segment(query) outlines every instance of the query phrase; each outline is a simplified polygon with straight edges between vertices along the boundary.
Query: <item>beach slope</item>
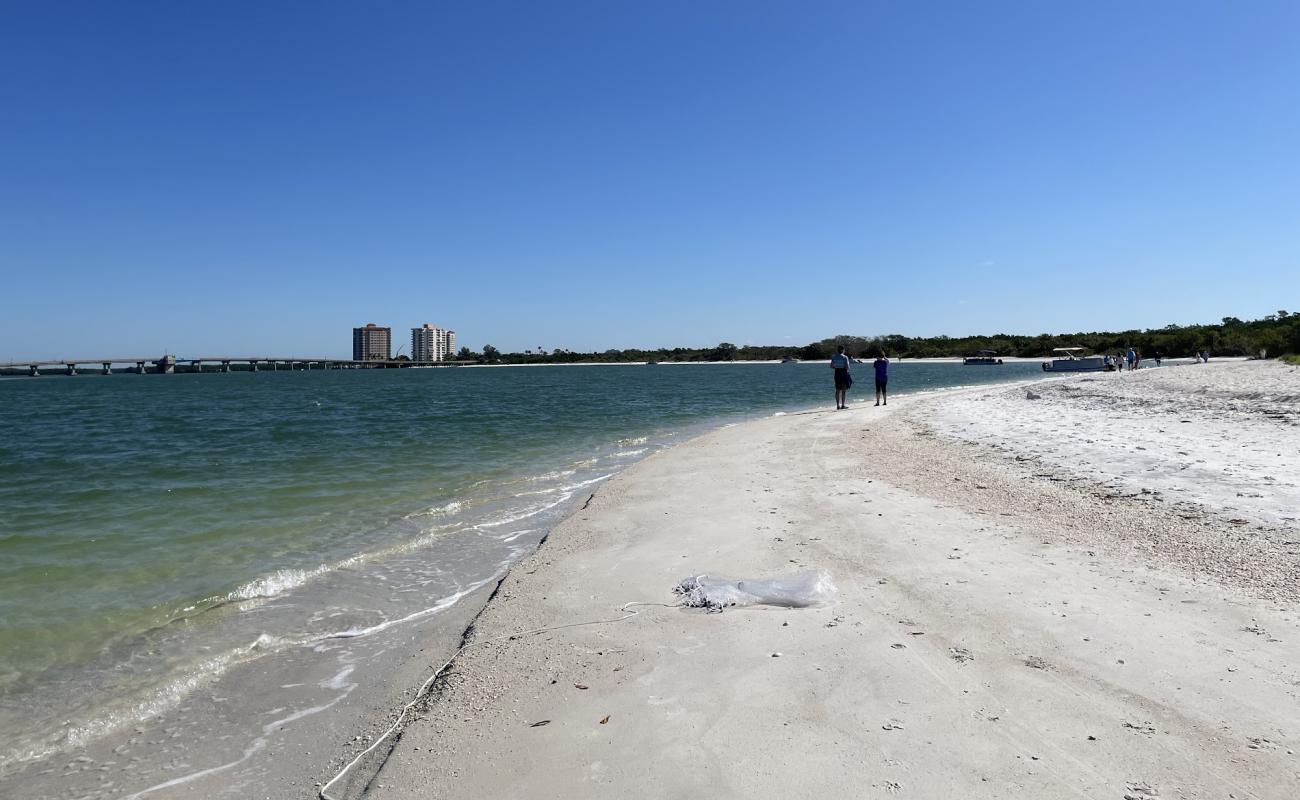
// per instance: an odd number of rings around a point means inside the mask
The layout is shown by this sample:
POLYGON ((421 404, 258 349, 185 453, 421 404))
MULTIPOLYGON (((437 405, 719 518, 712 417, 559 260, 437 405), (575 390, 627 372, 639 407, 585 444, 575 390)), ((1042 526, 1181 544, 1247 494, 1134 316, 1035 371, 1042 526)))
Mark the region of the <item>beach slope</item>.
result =
MULTIPOLYGON (((710 793, 715 797, 1300 797, 1300 626, 1295 615, 1300 536, 1271 504, 1257 509, 1167 501, 1136 489, 1142 476, 1121 463, 1107 480, 1031 449, 1020 429, 958 439, 951 434, 972 402, 990 409, 1017 402, 1055 403, 1061 415, 1075 413, 1056 385, 1133 394, 1206 394, 1236 375, 1211 365, 1156 377, 1081 383, 1079 377, 1039 384, 1032 402, 1021 385, 896 400, 889 410, 868 407, 775 417, 720 430, 655 456, 610 480, 533 555, 511 571, 468 635, 471 643, 368 787, 371 797, 656 797, 710 793), (807 567, 829 570, 841 592, 834 605, 806 609, 746 608, 715 612, 651 605, 618 611, 628 601, 675 604, 671 588, 689 574, 768 577, 807 567), (503 640, 530 629, 625 618, 503 640)), ((1213 424, 1214 407, 1174 403, 1167 426, 1213 424)), ((1294 401, 1282 418, 1265 417, 1280 444, 1295 440, 1294 401)), ((1268 463, 1275 483, 1297 479, 1293 460, 1268 463)), ((1300 387, 1294 372, 1268 378, 1300 387)))

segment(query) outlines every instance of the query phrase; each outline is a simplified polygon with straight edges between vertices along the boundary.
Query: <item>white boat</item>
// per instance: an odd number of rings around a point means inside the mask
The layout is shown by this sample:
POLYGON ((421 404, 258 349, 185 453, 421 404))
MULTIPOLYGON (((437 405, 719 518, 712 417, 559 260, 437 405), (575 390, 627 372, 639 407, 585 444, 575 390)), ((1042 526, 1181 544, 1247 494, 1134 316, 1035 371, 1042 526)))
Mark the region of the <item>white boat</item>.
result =
POLYGON ((1050 362, 1042 362, 1042 371, 1055 372, 1074 372, 1111 371, 1115 369, 1114 364, 1108 364, 1105 356, 1095 355, 1086 355, 1086 349, 1078 347, 1054 348, 1054 356, 1050 362))

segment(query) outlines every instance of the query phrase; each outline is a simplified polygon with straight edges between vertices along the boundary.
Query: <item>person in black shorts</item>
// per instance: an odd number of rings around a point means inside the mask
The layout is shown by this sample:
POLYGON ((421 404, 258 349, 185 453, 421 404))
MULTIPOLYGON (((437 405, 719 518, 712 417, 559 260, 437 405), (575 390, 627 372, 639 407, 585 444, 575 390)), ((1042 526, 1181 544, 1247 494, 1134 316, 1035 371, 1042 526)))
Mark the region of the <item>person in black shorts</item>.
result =
POLYGON ((846 355, 844 345, 839 345, 836 354, 831 357, 830 365, 834 371, 836 410, 847 410, 846 399, 847 390, 852 387, 852 380, 849 370, 849 365, 853 359, 846 355))
POLYGON ((887 389, 889 360, 881 350, 873 363, 875 374, 876 406, 882 405, 882 399, 884 405, 887 405, 887 389))

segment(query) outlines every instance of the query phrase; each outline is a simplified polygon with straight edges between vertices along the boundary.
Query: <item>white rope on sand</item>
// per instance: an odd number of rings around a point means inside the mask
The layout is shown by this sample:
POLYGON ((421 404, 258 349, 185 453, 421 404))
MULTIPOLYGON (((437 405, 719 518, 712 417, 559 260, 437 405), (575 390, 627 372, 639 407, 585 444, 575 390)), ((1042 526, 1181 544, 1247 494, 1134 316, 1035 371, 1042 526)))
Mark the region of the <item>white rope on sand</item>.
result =
POLYGON ((411 701, 402 708, 394 722, 368 747, 345 765, 330 781, 323 785, 318 794, 321 800, 338 800, 327 793, 329 788, 346 775, 355 765, 372 752, 401 726, 408 712, 425 696, 432 685, 464 651, 476 646, 502 640, 512 640, 525 636, 538 634, 576 627, 617 623, 631 618, 641 613, 630 609, 634 606, 656 606, 669 608, 677 607, 677 604, 632 601, 620 606, 618 610, 625 615, 616 618, 593 620, 539 628, 504 635, 464 644, 453 653, 442 666, 438 667, 420 687, 411 701))

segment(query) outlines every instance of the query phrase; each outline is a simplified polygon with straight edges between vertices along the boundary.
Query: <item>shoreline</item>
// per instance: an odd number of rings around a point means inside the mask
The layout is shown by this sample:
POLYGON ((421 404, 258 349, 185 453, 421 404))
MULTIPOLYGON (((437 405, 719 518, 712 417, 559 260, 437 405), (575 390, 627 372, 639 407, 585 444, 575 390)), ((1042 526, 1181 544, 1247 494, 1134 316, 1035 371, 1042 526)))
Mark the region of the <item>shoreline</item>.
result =
MULTIPOLYGON (((370 678, 359 682, 347 667, 340 671, 327 659, 290 669, 277 666, 295 658, 296 646, 266 655, 237 658, 214 679, 207 675, 181 676, 180 681, 197 680, 197 687, 160 711, 121 723, 72 747, 63 747, 31 760, 7 764, 0 788, 21 783, 41 797, 61 796, 72 790, 78 797, 167 797, 182 793, 214 794, 238 785, 259 789, 275 787, 275 796, 316 796, 308 788, 319 780, 323 762, 310 754, 332 753, 328 764, 337 767, 388 724, 391 713, 426 668, 425 652, 449 653, 500 581, 503 571, 444 610, 408 625, 396 625, 374 637, 388 642, 382 662, 369 666, 370 678), (221 746, 198 758, 181 756, 192 746, 201 751, 213 731, 220 731, 221 746), (333 698, 317 704, 297 696, 310 685, 329 689, 333 698), (297 682, 276 688, 275 677, 291 674, 297 682), (257 762, 269 754, 276 756, 276 770, 257 762), (299 710, 277 716, 285 703, 299 710), (258 705, 257 700, 274 700, 276 705, 258 705), (194 728, 215 724, 221 723, 205 732, 194 728)), ((674 447, 678 436, 694 437, 735 422, 727 415, 691 422, 654 445, 674 447)), ((572 509, 588 495, 577 491, 564 507, 572 509)), ((768 412, 752 412, 751 418, 764 418, 768 412)), ((265 575, 245 584, 261 584, 265 575)))
MULTIPOLYGON (((484 645, 466 652, 441 681, 423 719, 408 724, 366 796, 598 796, 655 784, 668 793, 708 783, 729 793, 844 794, 850 786, 869 787, 868 794, 1003 797, 1016 786, 1046 796, 1107 796, 1188 785, 1226 786, 1273 797, 1300 787, 1284 765, 1298 743, 1286 723, 1297 711, 1296 694, 1283 679, 1298 655, 1294 601, 1248 570, 1229 583, 1189 562, 1165 563, 1159 534, 1208 526, 1221 535, 1225 520, 1208 510, 1194 522, 1140 497, 1114 496, 1080 529, 1094 486, 1062 470, 1060 480, 1033 478, 1035 468, 990 448, 940 439, 912 416, 946 398, 934 395, 878 415, 820 413, 763 419, 711 432, 646 459, 602 485, 590 508, 556 526, 545 546, 513 567, 469 634, 478 641, 524 629, 608 617, 626 600, 674 603, 669 588, 688 573, 716 570, 747 577, 798 567, 830 567, 842 594, 834 607, 796 610, 732 609, 717 615, 655 607, 623 622, 484 645), (1019 502, 1056 503, 1050 514, 1027 513, 971 496, 1001 486, 1019 502), (944 753, 920 774, 907 764, 907 753, 944 753), (917 453, 929 456, 924 469, 902 475, 917 453)), ((948 397, 996 390, 958 389, 948 397)))
MULTIPOLYGON (((401 707, 400 695, 386 694, 391 689, 418 685, 424 662, 404 642, 428 639, 429 652, 444 652, 463 630, 442 618, 473 619, 485 602, 482 588, 447 611, 412 625, 399 625, 374 637, 392 644, 374 646, 388 653, 380 663, 357 663, 355 672, 340 671, 332 659, 296 659, 308 666, 285 667, 299 652, 296 648, 238 659, 213 680, 199 675, 197 687, 162 711, 116 726, 112 732, 98 733, 78 746, 8 767, 0 785, 21 782, 44 797, 72 790, 85 797, 166 797, 181 793, 216 793, 232 785, 275 787, 278 795, 293 796, 321 778, 320 753, 330 753, 328 764, 337 768, 390 722, 390 710, 401 707), (307 700, 303 693, 312 686, 321 686, 320 701, 307 700), (214 734, 225 744, 212 751, 202 743, 214 734), (277 769, 273 771, 261 763, 274 753, 277 769), (277 689, 276 677, 282 675, 293 682, 277 689), (175 755, 196 747, 195 754, 179 761, 175 755), (263 710, 286 708, 282 719, 263 710)), ((722 428, 778 416, 819 413, 825 406, 796 402, 785 411, 750 411, 738 420, 733 413, 693 422, 659 443, 673 448, 684 438, 694 438, 722 428)), ((915 389, 914 394, 930 394, 948 389, 915 389)), ((569 508, 586 497, 585 491, 571 499, 569 508)))
MULTIPOLYGON (((376 370, 361 368, 342 370, 261 370, 269 373, 285 372, 292 374, 299 372, 339 371, 348 372, 367 371, 386 372, 408 369, 424 370, 529 368, 552 367, 625 367, 648 366, 726 366, 799 364, 826 364, 826 359, 802 359, 789 362, 779 359, 767 360, 695 361, 655 361, 523 363, 514 364, 494 363, 427 365, 415 367, 395 367, 376 370)), ((107 375, 86 371, 71 376, 58 372, 48 372, 35 376, 0 371, 0 382, 6 379, 59 378, 99 378, 119 376, 135 373, 120 371, 107 375)), ((962 364, 964 356, 945 357, 889 358, 893 366, 911 364, 962 364)), ((1052 356, 1032 357, 1003 356, 999 360, 1008 365, 1038 363, 1046 363, 1052 356)), ((1221 356, 1214 359, 1214 363, 1232 363, 1257 360, 1242 356, 1221 356)), ((1187 358, 1167 358, 1165 366, 1181 366, 1196 363, 1187 358)), ((176 375, 209 374, 223 374, 213 370, 198 373, 183 370, 176 375)), ((998 365, 973 365, 978 368, 995 369, 998 365)), ((228 374, 246 374, 248 370, 238 369, 228 374)), ((869 364, 868 357, 864 356, 858 363, 869 364)), ((1159 368, 1150 363, 1141 369, 1159 368)))
MULTIPOLYGON (((406 641, 407 655, 373 666, 380 671, 377 686, 345 701, 348 706, 369 708, 339 719, 330 714, 313 716, 325 724, 281 727, 267 752, 278 755, 276 770, 259 769, 255 775, 240 777, 249 791, 275 788, 272 796, 315 796, 315 788, 329 780, 348 759, 390 723, 396 711, 428 674, 429 662, 450 653, 456 641, 477 635, 474 624, 481 619, 486 626, 515 574, 540 558, 543 565, 549 565, 555 541, 549 538, 530 555, 512 565, 507 573, 458 602, 446 615, 436 615, 425 624, 413 625, 394 638, 406 641), (331 752, 328 771, 317 758, 283 758, 294 751, 300 754, 331 752)), ((722 434, 742 436, 753 428, 784 425, 796 417, 805 420, 835 418, 830 409, 819 406, 724 424, 721 419, 701 426, 705 431, 635 463, 598 487, 592 511, 597 509, 609 483, 634 482, 646 462, 675 459, 679 450, 697 450, 722 434)), ((903 406, 929 405, 952 397, 982 393, 1023 391, 1024 385, 1067 382, 1078 376, 1035 378, 900 394, 898 398, 913 398, 903 406)), ((152 792, 126 796, 163 797, 213 794, 230 787, 227 774, 213 774, 152 792)), ((358 789, 388 768, 385 763, 390 746, 397 752, 396 742, 388 742, 359 771, 358 789)), ((451 676, 437 682, 438 699, 421 705, 425 713, 436 715, 444 694, 455 695, 451 688, 458 680, 455 664, 451 676)), ((568 528, 584 521, 577 496, 568 515, 546 535, 564 537, 568 528)), ((165 715, 142 728, 165 733, 169 724, 165 715)), ((839 414, 846 426, 861 420, 866 425, 872 417, 839 414)), ((92 765, 74 761, 76 772, 89 772, 92 765)), ((879 420, 888 419, 900 406, 880 411, 879 420)), ((331 794, 337 798, 360 796, 341 792, 337 784, 331 794)), ((113 757, 102 754, 92 764, 111 763, 113 757)), ((100 797, 124 796, 108 788, 100 797)), ((851 409, 862 412, 867 406, 855 402, 851 409)), ((423 727, 407 723, 406 731, 423 727)), ((137 734, 132 741, 153 734, 137 734)), ((323 682, 333 677, 319 676, 323 682)))

